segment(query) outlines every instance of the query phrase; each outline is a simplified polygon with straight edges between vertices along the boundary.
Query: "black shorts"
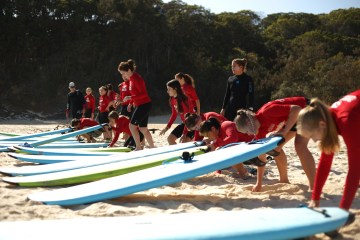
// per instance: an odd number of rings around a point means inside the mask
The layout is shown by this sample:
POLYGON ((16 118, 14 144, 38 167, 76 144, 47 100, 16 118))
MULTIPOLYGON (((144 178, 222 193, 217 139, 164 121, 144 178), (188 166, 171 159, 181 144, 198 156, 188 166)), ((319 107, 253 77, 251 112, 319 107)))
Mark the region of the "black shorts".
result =
POLYGON ((82 109, 78 110, 71 110, 71 118, 75 118, 80 119, 82 116, 82 109))
MULTIPOLYGON (((180 138, 182 136, 184 129, 185 125, 186 124, 182 123, 180 124, 176 127, 175 128, 171 133, 172 134, 178 138, 180 138)), ((194 137, 194 131, 191 131, 187 132, 186 136, 190 138, 191 139, 195 138, 194 137)))
POLYGON ((90 109, 86 109, 85 112, 85 118, 91 118, 92 111, 91 107, 90 109))
MULTIPOLYGON (((136 144, 134 139, 133 136, 131 136, 125 141, 124 146, 125 147, 136 147, 136 144)), ((140 142, 143 141, 144 137, 144 136, 139 130, 140 142)))
POLYGON ((109 112, 99 112, 98 118, 98 122, 101 124, 105 123, 109 123, 109 121, 108 116, 109 112))
POLYGON ((136 107, 133 112, 132 115, 130 122, 132 124, 141 127, 147 127, 148 123, 149 115, 151 108, 152 105, 151 102, 149 102, 136 107))
POLYGON ((123 115, 129 117, 130 119, 132 115, 132 111, 130 112, 127 111, 127 109, 128 105, 123 105, 122 104, 121 109, 120 115, 123 115))

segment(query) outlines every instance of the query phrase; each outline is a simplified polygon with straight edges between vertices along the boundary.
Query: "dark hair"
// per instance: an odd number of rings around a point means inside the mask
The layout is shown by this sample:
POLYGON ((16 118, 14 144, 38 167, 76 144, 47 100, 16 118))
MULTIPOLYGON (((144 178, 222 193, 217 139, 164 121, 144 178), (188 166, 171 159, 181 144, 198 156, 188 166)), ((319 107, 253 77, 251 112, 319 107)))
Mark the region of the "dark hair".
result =
POLYGON ((113 85, 110 83, 106 85, 107 89, 111 91, 113 90, 113 85))
POLYGON ((129 60, 125 62, 121 62, 118 67, 118 71, 128 71, 130 69, 131 71, 135 71, 136 67, 135 62, 131 59, 129 59, 129 60))
POLYGON ((186 84, 193 86, 195 89, 195 85, 194 80, 189 74, 185 74, 181 72, 180 72, 176 74, 175 77, 176 78, 183 78, 186 84))
POLYGON ((212 130, 210 129, 213 127, 217 128, 215 129, 220 129, 221 125, 217 119, 212 117, 212 118, 207 119, 209 120, 204 121, 200 124, 200 128, 199 131, 201 134, 206 133, 212 130))
POLYGON ((241 58, 235 58, 237 59, 233 59, 232 62, 234 62, 238 65, 243 67, 245 69, 247 65, 247 60, 244 58, 239 59, 241 58))
MULTIPOLYGON (((184 102, 187 107, 188 105, 188 98, 183 92, 181 88, 181 86, 179 82, 175 79, 174 79, 167 82, 167 86, 176 90, 177 95, 175 98, 177 101, 177 109, 179 113, 182 113, 184 110, 182 106, 182 102, 184 102)), ((169 102, 170 104, 171 98, 171 97, 170 97, 169 102)))
POLYGON ((71 127, 78 126, 76 125, 80 124, 81 120, 80 122, 80 119, 75 118, 71 120, 71 127))
POLYGON ((118 119, 119 117, 119 113, 116 111, 112 111, 108 114, 108 118, 114 119, 118 119))
POLYGON ((200 116, 195 113, 186 113, 184 117, 185 117, 185 122, 184 120, 185 126, 189 129, 190 129, 194 127, 198 121, 200 117, 200 116))

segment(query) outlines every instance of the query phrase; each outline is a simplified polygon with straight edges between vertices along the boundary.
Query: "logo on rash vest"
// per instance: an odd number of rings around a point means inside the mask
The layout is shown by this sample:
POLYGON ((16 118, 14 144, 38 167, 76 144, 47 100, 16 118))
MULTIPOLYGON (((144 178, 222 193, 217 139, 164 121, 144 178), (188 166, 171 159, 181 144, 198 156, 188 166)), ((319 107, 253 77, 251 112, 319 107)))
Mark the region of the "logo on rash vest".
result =
POLYGON ((350 95, 346 95, 348 96, 345 96, 338 101, 332 104, 331 107, 332 108, 336 108, 340 106, 343 102, 347 102, 349 103, 357 100, 357 96, 350 95))
POLYGON ((285 123, 285 121, 283 121, 278 124, 277 125, 273 124, 270 125, 267 130, 268 130, 268 132, 278 131, 284 127, 285 123))

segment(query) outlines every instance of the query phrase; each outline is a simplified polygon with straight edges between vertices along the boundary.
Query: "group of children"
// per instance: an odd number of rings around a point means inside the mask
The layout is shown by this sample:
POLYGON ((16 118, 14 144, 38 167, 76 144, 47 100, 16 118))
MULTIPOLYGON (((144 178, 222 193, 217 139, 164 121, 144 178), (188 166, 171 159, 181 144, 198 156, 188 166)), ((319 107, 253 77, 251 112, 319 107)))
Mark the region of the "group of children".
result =
MULTIPOLYGON (((280 177, 279 181, 283 183, 289 183, 287 171, 287 157, 282 148, 290 139, 294 138, 295 149, 308 179, 310 188, 313 192, 310 207, 319 206, 320 195, 329 172, 334 154, 339 150, 339 139, 338 134, 342 136, 347 147, 348 155, 349 170, 345 184, 344 194, 340 204, 340 208, 349 209, 359 186, 360 174, 360 162, 355 158, 360 152, 360 142, 355 139, 360 133, 360 90, 351 93, 329 107, 316 98, 311 100, 304 97, 290 97, 267 102, 254 113, 252 109, 254 88, 251 77, 245 73, 246 65, 246 59, 233 59, 232 64, 233 75, 229 78, 223 106, 220 113, 212 112, 201 113, 200 102, 195 90, 194 79, 188 74, 179 73, 166 84, 172 114, 165 128, 161 130, 160 135, 164 135, 171 127, 179 114, 182 123, 175 127, 167 137, 168 144, 201 140, 207 142, 207 151, 213 151, 231 143, 243 141, 248 142, 253 140, 276 135, 282 136, 285 141, 275 149, 254 159, 249 160, 249 163, 257 166, 257 181, 252 190, 261 191, 263 177, 268 155, 272 156, 276 162, 280 177), (322 152, 317 169, 312 155, 307 146, 310 139, 319 142, 319 147, 322 152)), ((142 150, 142 139, 146 140, 150 148, 154 147, 152 136, 147 128, 149 115, 151 108, 151 100, 147 92, 144 79, 137 73, 134 61, 129 60, 120 63, 118 69, 124 81, 119 87, 120 94, 116 99, 109 97, 105 86, 100 88, 99 112, 99 123, 109 121, 112 131, 116 133, 109 146, 114 146, 121 132, 125 133, 126 138, 132 137, 135 150, 142 150), (123 103, 120 115, 115 111, 110 111, 111 107, 116 108, 123 103)), ((233 167, 243 179, 249 174, 241 162, 233 167)), ((81 128, 94 116, 72 121, 72 126, 81 128)), ((93 141, 93 135, 87 141, 93 141)))

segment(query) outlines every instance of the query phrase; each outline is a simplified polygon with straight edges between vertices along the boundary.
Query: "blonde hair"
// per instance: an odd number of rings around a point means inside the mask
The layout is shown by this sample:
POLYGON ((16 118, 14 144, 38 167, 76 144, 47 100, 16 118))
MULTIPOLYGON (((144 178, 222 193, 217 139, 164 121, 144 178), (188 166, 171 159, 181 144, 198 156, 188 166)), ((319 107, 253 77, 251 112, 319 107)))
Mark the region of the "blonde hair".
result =
POLYGON ((248 127, 247 126, 248 121, 254 123, 255 117, 255 113, 249 110, 245 109, 241 109, 237 111, 237 114, 234 120, 236 127, 239 132, 243 132, 244 129, 248 127))
POLYGON ((340 147, 339 139, 337 129, 328 106, 317 98, 311 100, 310 104, 299 112, 297 123, 297 129, 300 136, 303 131, 313 131, 319 128, 319 122, 321 121, 325 122, 326 126, 324 133, 320 142, 319 147, 321 151, 327 154, 331 154, 339 151, 340 147))

